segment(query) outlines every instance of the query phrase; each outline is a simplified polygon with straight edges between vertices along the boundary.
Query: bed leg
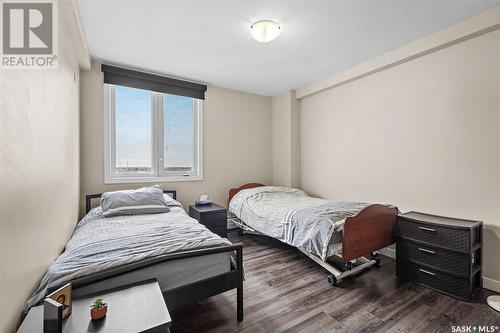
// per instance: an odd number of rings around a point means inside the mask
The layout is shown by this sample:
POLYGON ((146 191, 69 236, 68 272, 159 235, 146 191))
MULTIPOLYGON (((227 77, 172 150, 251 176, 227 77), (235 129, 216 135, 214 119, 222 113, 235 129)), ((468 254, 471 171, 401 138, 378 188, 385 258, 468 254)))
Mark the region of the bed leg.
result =
POLYGON ((345 263, 344 266, 346 270, 352 270, 353 268, 353 263, 350 261, 349 261, 345 263))
POLYGON ((243 250, 241 246, 237 251, 237 268, 239 272, 239 281, 240 279, 237 289, 237 320, 239 321, 243 321, 244 314, 243 313, 243 276, 244 278, 243 271, 243 250))
POLYGON ((237 288, 237 320, 239 321, 243 321, 243 286, 241 286, 237 288))

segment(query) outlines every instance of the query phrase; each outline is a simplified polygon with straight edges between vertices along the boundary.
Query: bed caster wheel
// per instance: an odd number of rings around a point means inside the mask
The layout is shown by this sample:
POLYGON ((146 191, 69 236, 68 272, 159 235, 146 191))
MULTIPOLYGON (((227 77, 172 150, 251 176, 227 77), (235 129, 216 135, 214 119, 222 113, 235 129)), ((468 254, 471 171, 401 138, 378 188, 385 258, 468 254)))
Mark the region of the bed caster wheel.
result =
POLYGON ((345 265, 345 269, 348 270, 352 270, 353 266, 353 263, 351 262, 346 262, 345 265))
POLYGON ((374 259, 378 258, 379 256, 379 252, 377 251, 375 252, 371 252, 371 258, 374 259))
POLYGON ((327 278, 329 284, 333 286, 336 286, 338 282, 336 277, 333 275, 329 275, 327 278))
POLYGON ((375 261, 375 266, 378 267, 380 266, 380 262, 381 262, 380 258, 377 257, 372 259, 376 260, 375 261))

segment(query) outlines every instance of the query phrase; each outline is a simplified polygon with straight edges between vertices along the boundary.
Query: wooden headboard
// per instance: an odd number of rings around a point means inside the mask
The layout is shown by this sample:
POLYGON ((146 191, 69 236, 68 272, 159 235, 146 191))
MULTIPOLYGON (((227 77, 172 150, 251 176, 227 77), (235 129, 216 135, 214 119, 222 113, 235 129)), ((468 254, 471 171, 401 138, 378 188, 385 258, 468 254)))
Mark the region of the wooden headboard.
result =
MULTIPOLYGON (((98 194, 94 194, 86 195, 85 198, 86 202, 85 207, 85 213, 87 213, 91 210, 92 206, 92 199, 95 199, 100 198, 103 193, 96 193, 98 194)), ((176 190, 163 190, 163 193, 169 194, 174 199, 176 199, 176 190)))
POLYGON ((237 188, 231 188, 229 191, 228 198, 228 202, 230 202, 233 197, 240 191, 242 190, 249 189, 257 187, 266 186, 266 185, 258 183, 246 183, 248 184, 244 184, 237 188))

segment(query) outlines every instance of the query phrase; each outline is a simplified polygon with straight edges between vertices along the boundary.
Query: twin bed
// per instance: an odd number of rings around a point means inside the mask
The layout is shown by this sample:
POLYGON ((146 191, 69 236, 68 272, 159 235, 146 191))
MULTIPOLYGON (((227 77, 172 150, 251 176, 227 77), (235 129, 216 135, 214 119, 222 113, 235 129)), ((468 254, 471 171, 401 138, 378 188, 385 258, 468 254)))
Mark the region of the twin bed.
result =
MULTIPOLYGON (((237 288, 237 320, 243 320, 243 253, 241 244, 232 244, 226 239, 217 236, 186 214, 181 204, 176 201, 176 191, 162 191, 156 186, 157 196, 165 198, 166 211, 147 214, 107 216, 102 206, 91 208, 92 201, 108 194, 93 194, 86 197, 86 215, 78 224, 64 251, 49 268, 36 291, 26 304, 26 310, 42 302, 45 295, 71 281, 74 296, 82 296, 151 279, 157 279, 169 310, 173 310, 208 297, 237 288)), ((385 205, 372 205, 364 203, 336 202, 310 197, 303 190, 249 183, 229 191, 229 210, 238 226, 244 231, 269 236, 296 247, 331 273, 328 280, 333 286, 345 278, 364 269, 378 264, 377 251, 393 243, 397 208, 385 205), (331 257, 342 257, 346 269, 339 269, 330 262, 331 257)))
POLYGON ((241 244, 232 244, 227 240, 211 232, 188 215, 177 201, 175 191, 163 191, 169 203, 169 212, 152 214, 128 215, 105 217, 100 206, 91 209, 91 199, 101 198, 101 194, 88 195, 86 199, 86 215, 78 224, 64 251, 48 269, 38 288, 26 304, 26 310, 42 301, 45 295, 71 281, 75 297, 93 294, 97 292, 152 279, 157 280, 169 310, 173 310, 208 297, 236 288, 237 292, 237 321, 243 320, 243 257, 241 244))

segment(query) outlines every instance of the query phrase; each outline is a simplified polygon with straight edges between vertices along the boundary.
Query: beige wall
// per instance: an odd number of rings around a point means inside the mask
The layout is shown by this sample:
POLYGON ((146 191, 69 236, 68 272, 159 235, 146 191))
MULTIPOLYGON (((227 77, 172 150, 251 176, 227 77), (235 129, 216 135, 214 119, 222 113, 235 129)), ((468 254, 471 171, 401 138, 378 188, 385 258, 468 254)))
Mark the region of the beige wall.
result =
POLYGON ((298 102, 295 96, 295 91, 287 91, 272 98, 272 121, 273 167, 273 185, 298 187, 300 182, 300 174, 299 170, 300 162, 300 143, 299 120, 299 107, 298 102))
MULTIPOLYGON (((221 205, 226 205, 229 188, 252 181, 270 183, 272 179, 271 112, 271 98, 210 86, 209 85, 204 104, 204 164, 203 181, 175 182, 164 183, 164 188, 177 189, 179 200, 186 206, 193 203, 201 194, 207 194, 221 205)), ((84 194, 137 187, 143 184, 123 184, 105 185, 103 171, 103 135, 102 112, 102 77, 99 64, 93 63, 91 72, 82 72, 81 85, 81 187, 82 205, 84 194)))
POLYGON ((50 263, 61 253, 77 222, 79 197, 79 66, 76 52, 80 49, 78 36, 74 26, 70 32, 68 24, 75 24, 70 3, 59 4, 59 67, 55 70, 0 70, 0 270, 0 333, 14 330, 26 301, 38 283, 50 263))
POLYGON ((323 92, 301 99, 301 184, 303 189, 315 195, 336 200, 348 200, 395 203, 402 211, 415 210, 444 215, 483 220, 485 224, 484 245, 484 281, 486 287, 500 291, 500 263, 498 256, 500 249, 500 31, 496 30, 323 92))

